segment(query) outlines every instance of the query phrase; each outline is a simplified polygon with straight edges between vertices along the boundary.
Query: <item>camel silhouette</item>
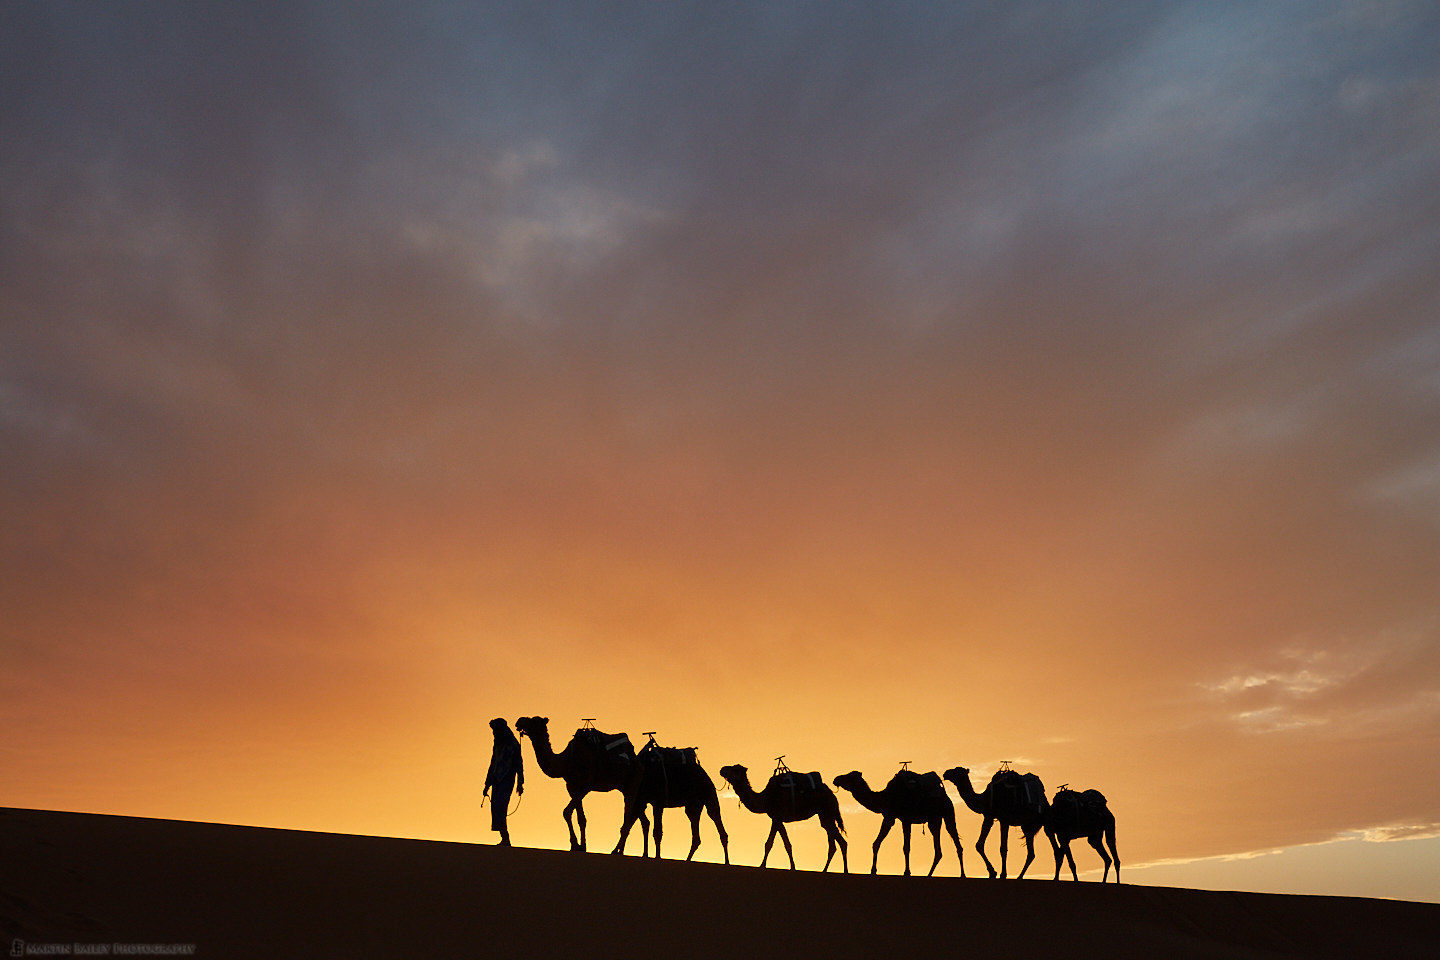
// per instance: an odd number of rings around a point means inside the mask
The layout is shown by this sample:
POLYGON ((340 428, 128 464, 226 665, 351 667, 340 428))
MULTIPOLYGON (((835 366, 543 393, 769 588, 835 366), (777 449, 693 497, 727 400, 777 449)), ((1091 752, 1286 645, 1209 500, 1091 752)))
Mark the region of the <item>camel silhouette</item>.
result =
POLYGON ((1084 837, 1100 856, 1104 864, 1102 883, 1107 880, 1113 856, 1117 885, 1120 881, 1120 860, 1116 847, 1116 822, 1105 797, 1098 790, 1074 791, 1066 785, 1058 789, 1046 816, 1045 829, 1055 855, 1055 879, 1059 880, 1063 861, 1068 861, 1073 880, 1079 880, 1070 846, 1072 839, 1084 837), (1109 848, 1109 854, 1102 843, 1102 835, 1109 848))
MULTIPOLYGON (((692 827, 692 842, 687 861, 693 858, 700 844, 700 818, 702 811, 708 812, 717 829, 724 854, 724 862, 729 865, 728 835, 722 822, 716 787, 709 775, 698 762, 695 749, 660 747, 652 733, 647 733, 649 740, 637 755, 643 772, 640 787, 641 811, 646 804, 652 807, 656 859, 660 858, 663 810, 668 807, 683 807, 692 827)), ((622 829, 622 847, 630 826, 628 822, 622 829)))
POLYGON ((520 734, 530 739, 541 771, 549 777, 563 780, 571 800, 562 812, 569 831, 572 851, 586 851, 586 819, 582 802, 588 792, 620 791, 624 799, 625 825, 613 853, 622 852, 629 825, 638 817, 648 838, 649 822, 640 798, 642 769, 627 735, 604 733, 588 725, 577 730, 563 752, 554 754, 548 728, 549 718, 538 717, 520 717, 514 725, 520 734), (578 839, 572 821, 572 812, 577 818, 579 829, 578 839))
POLYGON ((904 768, 893 776, 882 792, 874 792, 858 770, 835 777, 833 784, 849 791, 861 805, 883 817, 879 833, 872 847, 872 875, 878 871, 878 853, 886 836, 897 820, 901 823, 905 864, 904 875, 910 876, 911 826, 917 824, 927 824, 934 839, 934 859, 927 876, 932 876, 942 857, 941 824, 945 826, 953 840, 960 862, 961 874, 964 878, 963 850, 957 831, 953 804, 947 794, 940 776, 932 771, 922 774, 904 768))
POLYGON ((1034 836, 1044 826, 1046 806, 1042 781, 1033 774, 1022 775, 1007 768, 998 771, 982 793, 977 794, 971 786, 969 768, 955 767, 945 772, 944 778, 954 784, 967 807, 984 818, 976 846, 992 879, 998 875, 985 853, 984 844, 993 824, 998 821, 1001 827, 1000 855, 1002 864, 998 877, 1005 880, 1008 848, 1008 831, 1011 826, 1017 826, 1022 830, 1027 848, 1027 858, 1018 875, 1021 879, 1034 859, 1034 836))
POLYGON ((781 762, 762 792, 757 793, 750 786, 747 768, 741 765, 731 765, 720 768, 719 774, 735 791, 742 804, 752 812, 769 816, 772 820, 772 828, 766 841, 760 867, 764 867, 778 832, 789 858, 791 870, 795 869, 792 846, 784 826, 788 822, 799 822, 817 816, 828 836, 828 855, 822 872, 827 871, 838 845, 844 870, 848 874, 847 842, 844 837, 844 825, 837 798, 818 773, 801 774, 790 771, 781 762))

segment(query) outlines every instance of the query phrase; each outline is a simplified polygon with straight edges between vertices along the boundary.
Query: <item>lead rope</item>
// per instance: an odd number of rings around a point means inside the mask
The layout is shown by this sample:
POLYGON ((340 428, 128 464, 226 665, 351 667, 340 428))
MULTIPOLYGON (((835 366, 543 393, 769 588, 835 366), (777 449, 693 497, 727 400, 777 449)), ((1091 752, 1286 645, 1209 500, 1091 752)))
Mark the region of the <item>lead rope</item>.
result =
MULTIPOLYGON (((523 794, 517 792, 516 799, 514 808, 508 811, 506 815, 507 818, 514 815, 518 810, 523 799, 523 794)), ((482 794, 480 808, 484 809, 489 798, 487 794, 482 794)))

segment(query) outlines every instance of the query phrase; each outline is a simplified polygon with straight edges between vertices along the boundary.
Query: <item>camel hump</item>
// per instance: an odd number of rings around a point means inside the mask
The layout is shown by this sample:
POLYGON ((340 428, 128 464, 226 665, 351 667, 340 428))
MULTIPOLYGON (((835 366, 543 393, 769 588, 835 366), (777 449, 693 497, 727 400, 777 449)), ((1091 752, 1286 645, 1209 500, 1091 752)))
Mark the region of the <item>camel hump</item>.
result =
POLYGON ((1036 774, 1030 773, 1022 774, 1014 770, 1002 769, 994 774, 991 779, 991 788, 995 796, 1003 802, 1020 807, 1036 809, 1042 809, 1045 804, 1043 781, 1036 774))
POLYGON ((892 789, 910 796, 921 797, 939 795, 945 795, 944 782, 936 772, 921 773, 907 769, 899 771, 892 777, 887 786, 887 790, 892 789))
POLYGON ((1098 790, 1090 789, 1079 791, 1063 786, 1056 794, 1056 801, 1063 800, 1069 802, 1081 802, 1091 805, 1097 804, 1104 805, 1108 803, 1107 798, 1098 790))
POLYGON ((801 773, 787 770, 773 775, 767 785, 767 790, 773 788, 791 793, 798 793, 816 791, 824 787, 824 781, 819 772, 801 773))
POLYGON ((906 769, 897 772, 891 779, 889 783, 890 786, 911 786, 917 784, 921 778, 920 773, 906 769))
POLYGON ((696 748, 661 747, 652 740, 640 752, 639 756, 647 762, 657 762, 667 766, 687 766, 697 764, 698 760, 696 748))
POLYGON ((938 773, 932 771, 920 775, 916 783, 919 792, 925 795, 946 797, 948 798, 943 781, 938 773))
POLYGON ((1108 809, 1108 801, 1100 791, 1091 789, 1081 792, 1063 787, 1056 795, 1054 806, 1066 819, 1078 820, 1083 813, 1091 815, 1103 815, 1108 809))
POLYGON ((574 740, 604 751, 608 756, 630 759, 635 757, 633 746, 627 735, 623 733, 615 734, 604 732, 592 727, 576 729, 574 740))

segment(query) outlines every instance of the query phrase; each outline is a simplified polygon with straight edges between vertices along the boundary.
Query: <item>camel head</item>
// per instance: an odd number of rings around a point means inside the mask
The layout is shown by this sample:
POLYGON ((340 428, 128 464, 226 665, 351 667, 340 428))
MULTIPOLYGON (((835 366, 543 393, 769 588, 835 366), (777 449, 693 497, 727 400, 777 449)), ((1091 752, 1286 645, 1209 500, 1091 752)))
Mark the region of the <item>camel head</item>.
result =
POLYGON ((748 782, 748 771, 746 767, 742 765, 729 765, 720 768, 718 772, 721 778, 734 787, 739 783, 743 783, 748 782))
POLYGON ((833 783, 836 786, 847 790, 853 793, 857 788, 864 786, 864 779, 862 774, 858 771, 851 771, 834 778, 833 783))
POLYGON ((535 716, 537 717, 520 717, 514 724, 521 736, 529 736, 533 738, 537 733, 543 735, 548 733, 549 718, 535 716))
POLYGON ((943 775, 944 779, 953 783, 958 787, 963 783, 969 783, 970 779, 970 770, 962 766, 957 766, 946 771, 943 775))

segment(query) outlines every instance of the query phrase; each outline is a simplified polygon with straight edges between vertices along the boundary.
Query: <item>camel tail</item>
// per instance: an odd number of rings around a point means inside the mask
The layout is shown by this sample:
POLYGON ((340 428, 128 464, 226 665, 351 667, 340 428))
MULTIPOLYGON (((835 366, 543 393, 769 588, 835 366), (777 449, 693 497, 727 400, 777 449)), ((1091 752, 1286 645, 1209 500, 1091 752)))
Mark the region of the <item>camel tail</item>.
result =
POLYGON ((834 819, 839 830, 842 835, 846 835, 846 829, 844 824, 843 817, 837 797, 831 792, 831 799, 834 805, 834 819))

